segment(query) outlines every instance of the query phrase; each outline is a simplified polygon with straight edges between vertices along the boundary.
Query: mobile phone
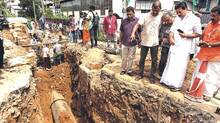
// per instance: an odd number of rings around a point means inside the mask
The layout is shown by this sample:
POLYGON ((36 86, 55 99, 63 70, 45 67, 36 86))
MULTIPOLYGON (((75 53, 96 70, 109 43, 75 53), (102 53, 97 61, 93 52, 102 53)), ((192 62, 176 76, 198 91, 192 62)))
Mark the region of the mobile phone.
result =
POLYGON ((176 30, 180 33, 184 33, 181 29, 178 29, 176 30))

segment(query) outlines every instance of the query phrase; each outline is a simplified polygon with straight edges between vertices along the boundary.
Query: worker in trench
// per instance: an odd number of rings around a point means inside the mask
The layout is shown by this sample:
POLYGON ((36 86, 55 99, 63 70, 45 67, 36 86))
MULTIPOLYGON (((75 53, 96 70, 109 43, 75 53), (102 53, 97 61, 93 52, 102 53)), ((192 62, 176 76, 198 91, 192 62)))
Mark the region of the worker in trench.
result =
POLYGON ((4 68, 3 65, 4 52, 3 39, 2 32, 0 30, 0 69, 4 68))

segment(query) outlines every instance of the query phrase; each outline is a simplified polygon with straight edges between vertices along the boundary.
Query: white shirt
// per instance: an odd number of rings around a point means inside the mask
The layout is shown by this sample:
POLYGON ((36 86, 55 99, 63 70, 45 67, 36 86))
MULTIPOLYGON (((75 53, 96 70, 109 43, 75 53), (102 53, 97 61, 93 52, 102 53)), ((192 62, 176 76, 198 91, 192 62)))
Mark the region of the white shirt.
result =
POLYGON ((46 58, 49 54, 49 48, 48 47, 44 47, 43 50, 43 57, 46 58))
POLYGON ((31 44, 34 45, 36 45, 38 43, 36 39, 32 38, 31 40, 31 44))
POLYGON ((175 19, 173 24, 170 30, 170 31, 174 33, 174 37, 175 45, 172 45, 170 51, 173 52, 177 52, 190 53, 193 42, 193 38, 182 38, 177 30, 180 29, 186 34, 194 34, 192 33, 202 34, 201 25, 200 19, 192 13, 190 11, 182 20, 181 18, 177 16, 175 19))
POLYGON ((83 30, 83 18, 79 18, 79 30, 83 30))
POLYGON ((93 26, 93 22, 92 24, 93 19, 93 15, 94 16, 92 12, 89 11, 86 18, 89 19, 89 28, 90 30, 93 26))
POLYGON ((77 30, 79 27, 79 20, 75 18, 75 29, 73 30, 77 30))
POLYGON ((142 38, 141 45, 150 47, 159 45, 159 30, 161 21, 162 13, 160 13, 156 16, 152 16, 150 11, 149 13, 148 13, 142 18, 140 18, 139 22, 138 20, 138 24, 139 24, 143 26, 143 30, 141 34, 141 40, 142 38))
POLYGON ((62 52, 61 48, 62 46, 63 45, 56 43, 53 48, 55 52, 55 53, 59 54, 63 53, 62 52))

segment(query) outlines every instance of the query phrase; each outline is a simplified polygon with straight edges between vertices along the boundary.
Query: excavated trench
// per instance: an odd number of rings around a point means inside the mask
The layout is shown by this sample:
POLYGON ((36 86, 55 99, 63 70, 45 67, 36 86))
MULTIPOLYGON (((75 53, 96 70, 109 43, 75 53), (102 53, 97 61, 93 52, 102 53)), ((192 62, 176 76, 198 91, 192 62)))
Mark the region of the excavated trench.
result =
MULTIPOLYGON (((122 76, 114 71, 117 69, 121 69, 117 67, 121 64, 118 61, 102 65, 99 69, 89 69, 95 67, 88 67, 88 65, 84 64, 82 60, 84 56, 81 54, 80 50, 76 48, 77 49, 72 49, 67 52, 66 53, 71 72, 72 89, 73 93, 71 107, 74 114, 76 116, 84 122, 109 122, 113 123, 118 122, 127 122, 131 123, 135 122, 160 123, 158 122, 169 123, 185 123, 198 122, 203 123, 208 122, 213 123, 217 121, 214 116, 209 113, 194 106, 185 101, 182 94, 173 94, 169 92, 163 87, 149 83, 145 84, 139 81, 135 81, 133 77, 126 76, 122 76)), ((114 61, 114 57, 110 58, 111 56, 107 58, 105 54, 104 56, 110 61, 114 61)), ((99 64, 98 60, 96 64, 99 64)))
MULTIPOLYGON (((18 99, 17 98, 17 93, 15 99, 13 95, 10 97, 13 98, 7 107, 18 107, 11 111, 12 113, 11 117, 9 117, 7 121, 12 123, 16 122, 47 123, 54 123, 54 119, 51 108, 53 103, 52 99, 53 97, 51 93, 55 90, 64 97, 60 100, 66 102, 68 106, 69 106, 78 123, 93 122, 99 123, 102 122, 108 122, 112 123, 119 122, 126 122, 131 123, 135 122, 142 123, 195 123, 215 123, 218 119, 210 113, 204 108, 199 108, 185 100, 181 93, 174 93, 163 87, 156 84, 151 84, 146 80, 135 81, 134 77, 119 74, 121 61, 120 60, 120 56, 106 54, 104 51, 97 48, 90 49, 86 51, 80 46, 74 46, 76 45, 67 47, 65 52, 66 60, 67 62, 57 66, 53 66, 51 70, 46 71, 41 69, 36 70, 33 80, 30 85, 30 87, 20 92, 18 99), (20 100, 17 104, 12 105, 16 100, 20 100)), ((67 117, 61 113, 60 118, 61 123, 69 123, 69 117, 67 117)))
MULTIPOLYGON (((9 96, 8 102, 1 104, 0 111, 0 116, 6 118, 5 122, 14 123, 16 122, 21 123, 50 123, 54 122, 51 109, 52 99, 52 90, 62 94, 63 100, 68 104, 79 123, 92 122, 108 122, 112 123, 119 122, 126 122, 131 123, 135 122, 142 123, 142 122, 149 123, 161 122, 166 123, 215 123, 219 119, 207 110, 207 107, 198 107, 189 102, 184 99, 183 94, 170 92, 168 89, 157 84, 151 84, 146 79, 137 81, 132 77, 125 75, 120 75, 120 68, 121 60, 120 56, 106 54, 103 50, 96 48, 89 49, 74 45, 68 47, 65 52, 67 62, 57 66, 53 66, 51 70, 46 71, 38 68, 34 74, 34 77, 30 77, 31 80, 28 81, 28 87, 22 88, 16 91, 12 92, 9 96)), ((8 49, 11 58, 28 55, 28 53, 18 47, 9 43, 6 49, 8 49)), ((22 71, 19 64, 14 71, 14 68, 6 70, 6 74, 11 73, 22 72, 22 76, 27 77, 26 70, 31 68, 33 64, 28 62, 21 65, 25 72, 22 71)), ((69 123, 68 118, 64 117, 61 121, 64 123, 69 123)), ((34 62, 35 56, 31 57, 34 62)), ((16 73, 14 78, 18 77, 16 73)), ((13 79, 13 82, 19 81, 13 79)))

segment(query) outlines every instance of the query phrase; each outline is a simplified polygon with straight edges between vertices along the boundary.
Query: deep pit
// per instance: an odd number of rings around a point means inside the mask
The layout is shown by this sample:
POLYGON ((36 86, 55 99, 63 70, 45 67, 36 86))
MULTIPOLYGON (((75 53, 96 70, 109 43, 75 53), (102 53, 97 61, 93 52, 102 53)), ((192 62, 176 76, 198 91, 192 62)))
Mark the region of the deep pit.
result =
MULTIPOLYGON (((65 63, 53 67, 49 70, 45 70, 40 67, 36 67, 34 75, 29 82, 29 86, 25 88, 22 88, 10 94, 8 101, 2 104, 1 109, 1 115, 6 118, 5 122, 13 123, 17 122, 22 123, 26 122, 35 123, 50 123, 54 122, 54 118, 52 115, 51 104, 53 104, 52 97, 52 91, 56 91, 64 97, 63 101, 67 103, 78 123, 93 122, 99 123, 102 122, 127 122, 131 123, 136 122, 146 122, 153 123, 157 122, 172 123, 211 122, 210 123, 216 122, 219 120, 219 116, 213 113, 217 104, 207 103, 197 104, 184 99, 183 94, 188 86, 188 81, 190 80, 194 65, 192 61, 190 62, 189 67, 190 68, 187 74, 186 81, 182 92, 170 92, 167 88, 160 85, 158 80, 157 84, 151 84, 147 78, 137 81, 135 80, 135 76, 131 77, 127 75, 120 75, 120 70, 121 60, 120 55, 113 55, 105 53, 101 46, 98 48, 88 49, 78 44, 74 44, 68 43, 65 52, 65 63)), ((63 123, 70 122, 68 117, 66 117, 65 113, 61 114, 60 119, 63 123)), ((18 70, 28 65, 30 70, 35 65, 28 62, 24 65, 19 65, 18 70)), ((139 59, 137 53, 134 68, 135 72, 137 72, 138 68, 137 64, 139 59)), ((146 64, 146 74, 150 66, 150 60, 148 57, 146 64)), ((27 51, 21 48, 19 54, 27 54, 27 51)), ((18 46, 14 46, 13 51, 20 47, 18 46)), ((7 71, 15 72, 17 71, 8 69, 7 71)))

